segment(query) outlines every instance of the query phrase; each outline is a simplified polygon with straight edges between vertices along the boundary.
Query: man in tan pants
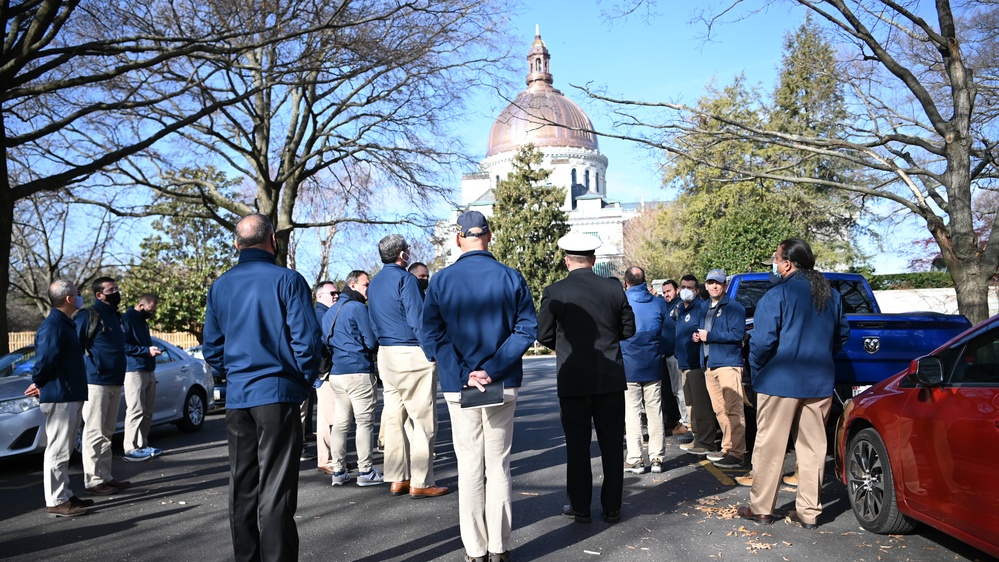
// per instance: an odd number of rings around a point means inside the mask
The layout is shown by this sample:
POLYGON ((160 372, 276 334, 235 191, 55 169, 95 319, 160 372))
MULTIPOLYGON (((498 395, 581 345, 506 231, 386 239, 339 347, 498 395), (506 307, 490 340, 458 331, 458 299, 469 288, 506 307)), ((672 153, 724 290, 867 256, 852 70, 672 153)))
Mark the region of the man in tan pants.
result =
POLYGON ((806 528, 816 528, 821 510, 820 492, 824 475, 826 444, 825 426, 831 406, 835 373, 833 355, 849 339, 849 328, 838 292, 832 289, 822 274, 814 270, 815 260, 808 243, 799 239, 787 239, 781 243, 769 263, 779 282, 761 298, 756 309, 749 356, 754 388, 758 394, 757 416, 758 431, 753 458, 753 478, 749 506, 741 506, 736 510, 741 517, 765 524, 773 523, 778 489, 783 471, 786 446, 791 428, 797 420, 795 444, 798 482, 796 508, 788 513, 788 518, 806 528))
POLYGON ((423 297, 416 277, 405 269, 410 260, 409 246, 402 236, 394 234, 382 239, 377 246, 384 268, 371 279, 368 291, 368 303, 371 326, 378 341, 378 364, 383 386, 385 436, 384 479, 392 483, 390 490, 392 495, 408 494, 413 498, 436 497, 447 493, 448 487, 436 486, 433 464, 433 452, 436 440, 437 423, 436 396, 438 383, 436 368, 421 348, 423 315, 423 297), (409 436, 404 428, 409 420, 413 425, 409 436))
POLYGON ((726 295, 726 273, 718 268, 708 272, 705 283, 710 298, 702 325, 693 335, 693 339, 702 343, 702 353, 705 369, 705 382, 718 423, 723 433, 721 452, 708 454, 706 458, 720 468, 735 468, 743 465, 746 453, 745 424, 742 379, 742 343, 745 333, 746 313, 744 307, 726 295))

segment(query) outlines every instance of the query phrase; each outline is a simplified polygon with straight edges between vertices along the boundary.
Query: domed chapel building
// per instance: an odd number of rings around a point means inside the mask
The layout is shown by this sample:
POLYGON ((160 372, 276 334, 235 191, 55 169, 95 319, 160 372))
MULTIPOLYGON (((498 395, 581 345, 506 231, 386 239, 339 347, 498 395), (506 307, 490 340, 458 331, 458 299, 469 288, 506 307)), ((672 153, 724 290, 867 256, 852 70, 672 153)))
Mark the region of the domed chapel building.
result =
POLYGON ((568 214, 571 231, 590 234, 599 238, 603 244, 597 251, 596 272, 603 275, 619 275, 623 268, 623 225, 639 205, 625 205, 608 199, 606 176, 609 161, 600 151, 591 121, 582 109, 553 86, 553 77, 550 71, 550 54, 538 29, 528 55, 527 88, 497 116, 490 132, 486 158, 480 162, 478 172, 464 174, 461 183, 461 201, 463 209, 480 211, 487 217, 493 215, 494 189, 513 169, 513 161, 520 147, 531 142, 544 154, 542 167, 552 171, 547 184, 566 188, 566 198, 563 208, 568 214))

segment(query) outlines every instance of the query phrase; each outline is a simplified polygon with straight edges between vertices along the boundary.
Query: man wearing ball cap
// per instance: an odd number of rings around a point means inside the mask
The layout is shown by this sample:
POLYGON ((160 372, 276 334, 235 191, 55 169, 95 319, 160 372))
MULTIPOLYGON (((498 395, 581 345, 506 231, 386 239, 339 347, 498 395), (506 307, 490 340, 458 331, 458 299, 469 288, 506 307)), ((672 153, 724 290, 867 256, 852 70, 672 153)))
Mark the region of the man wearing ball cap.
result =
POLYGON ((590 468, 590 428, 595 427, 602 460, 604 482, 601 488, 601 503, 605 522, 613 523, 620 520, 623 489, 623 449, 626 378, 619 342, 634 335, 636 327, 634 314, 619 282, 594 274, 595 251, 600 245, 599 239, 588 234, 571 233, 558 240, 558 246, 566 252, 565 264, 569 271, 568 276, 544 289, 538 316, 538 341, 557 352, 557 385, 562 423, 566 438, 567 466, 567 492, 571 503, 563 508, 563 514, 574 518, 577 523, 589 523, 592 492, 592 476, 590 468))

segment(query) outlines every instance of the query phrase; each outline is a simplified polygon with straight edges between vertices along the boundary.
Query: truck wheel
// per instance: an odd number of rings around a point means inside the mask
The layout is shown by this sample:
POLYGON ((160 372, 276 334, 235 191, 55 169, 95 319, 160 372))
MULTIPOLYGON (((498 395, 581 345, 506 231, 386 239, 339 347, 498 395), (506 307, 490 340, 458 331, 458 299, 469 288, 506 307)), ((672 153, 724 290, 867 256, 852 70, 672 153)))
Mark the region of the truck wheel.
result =
POLYGON ((186 396, 183 407, 183 417, 175 423, 181 432, 188 433, 199 431, 204 424, 206 408, 206 401, 204 391, 198 388, 191 388, 186 396))
POLYGON ((885 445, 875 429, 867 427, 852 438, 847 447, 846 475, 849 500, 855 516, 862 527, 869 531, 880 534, 898 534, 911 532, 916 527, 916 522, 898 511, 891 468, 885 445))

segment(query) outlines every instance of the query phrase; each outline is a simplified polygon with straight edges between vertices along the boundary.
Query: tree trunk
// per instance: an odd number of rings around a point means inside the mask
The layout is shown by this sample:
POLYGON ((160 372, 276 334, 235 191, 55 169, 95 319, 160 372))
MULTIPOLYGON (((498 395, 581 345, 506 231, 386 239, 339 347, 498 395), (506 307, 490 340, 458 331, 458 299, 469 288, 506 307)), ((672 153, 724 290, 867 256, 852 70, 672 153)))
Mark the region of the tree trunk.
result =
POLYGON ((955 286, 959 310, 974 324, 981 322, 989 318, 988 296, 989 292, 988 280, 990 276, 983 275, 980 268, 976 265, 971 267, 954 268, 950 270, 955 286))
POLYGON ((11 189, 6 171, 6 156, 0 159, 0 302, 0 345, 0 355, 6 354, 9 349, 8 324, 7 305, 10 287, 10 263, 12 239, 14 207, 15 202, 11 196, 11 189))

